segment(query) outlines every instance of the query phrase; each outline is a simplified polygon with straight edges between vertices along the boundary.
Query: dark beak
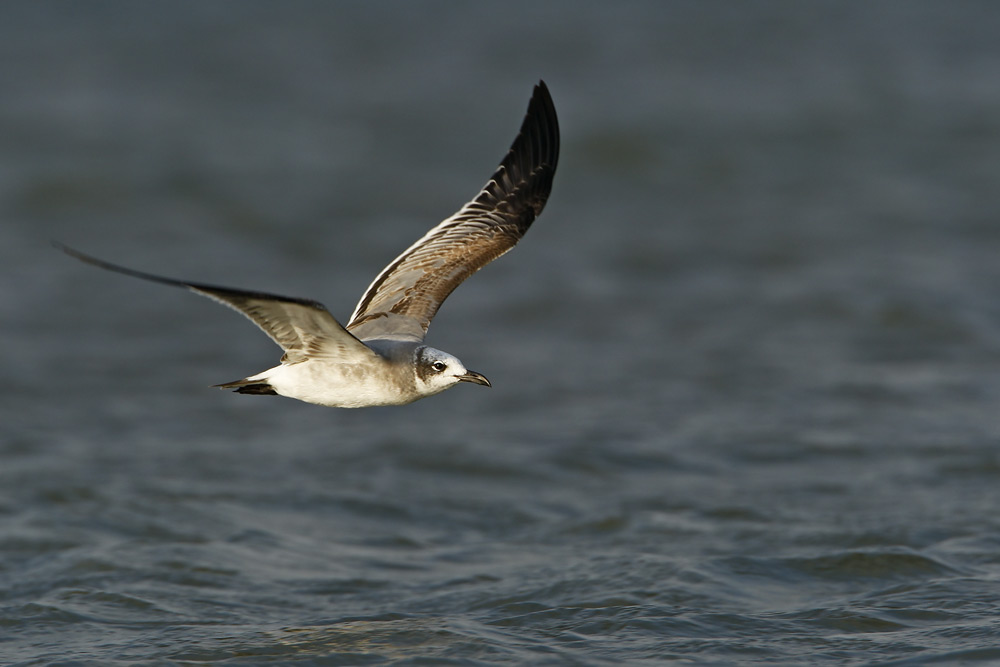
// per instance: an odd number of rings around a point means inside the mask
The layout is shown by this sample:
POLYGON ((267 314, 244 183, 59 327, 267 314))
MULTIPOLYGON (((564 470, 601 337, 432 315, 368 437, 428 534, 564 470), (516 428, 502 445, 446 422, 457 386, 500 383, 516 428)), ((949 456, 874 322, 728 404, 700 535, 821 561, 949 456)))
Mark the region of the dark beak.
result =
POLYGON ((459 381, 474 383, 488 387, 492 386, 488 379, 481 374, 476 372, 467 370, 465 375, 458 376, 459 381))

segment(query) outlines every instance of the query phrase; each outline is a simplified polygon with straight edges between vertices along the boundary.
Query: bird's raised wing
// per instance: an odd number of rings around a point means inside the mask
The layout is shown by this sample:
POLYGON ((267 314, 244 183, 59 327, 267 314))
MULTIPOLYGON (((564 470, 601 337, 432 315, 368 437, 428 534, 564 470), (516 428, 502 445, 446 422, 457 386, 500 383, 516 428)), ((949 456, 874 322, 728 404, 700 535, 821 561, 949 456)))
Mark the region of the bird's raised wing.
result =
POLYGON ((282 362, 295 363, 309 357, 322 356, 345 359, 375 354, 371 350, 343 328, 321 303, 309 300, 188 282, 142 272, 101 260, 54 241, 55 246, 69 255, 89 264, 126 275, 158 283, 185 288, 238 311, 253 322, 285 351, 282 362))
POLYGON ((519 133, 499 167, 478 195, 456 213, 433 228, 386 267, 371 284, 359 302, 346 328, 361 340, 380 338, 422 340, 433 317, 444 300, 465 279, 512 248, 521 238, 542 210, 550 192, 559 152, 559 129, 554 105, 546 85, 541 80, 535 88, 519 133))

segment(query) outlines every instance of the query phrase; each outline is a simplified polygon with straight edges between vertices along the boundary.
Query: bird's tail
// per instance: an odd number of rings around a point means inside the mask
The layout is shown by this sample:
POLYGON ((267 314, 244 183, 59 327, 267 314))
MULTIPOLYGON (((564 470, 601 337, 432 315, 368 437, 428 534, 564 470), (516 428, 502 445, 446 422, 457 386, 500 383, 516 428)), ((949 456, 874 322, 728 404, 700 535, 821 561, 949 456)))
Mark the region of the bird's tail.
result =
POLYGON ((245 378, 237 381, 216 385, 214 387, 225 389, 232 389, 237 393, 245 394, 268 395, 277 395, 277 393, 271 385, 266 382, 262 382, 258 379, 245 378))

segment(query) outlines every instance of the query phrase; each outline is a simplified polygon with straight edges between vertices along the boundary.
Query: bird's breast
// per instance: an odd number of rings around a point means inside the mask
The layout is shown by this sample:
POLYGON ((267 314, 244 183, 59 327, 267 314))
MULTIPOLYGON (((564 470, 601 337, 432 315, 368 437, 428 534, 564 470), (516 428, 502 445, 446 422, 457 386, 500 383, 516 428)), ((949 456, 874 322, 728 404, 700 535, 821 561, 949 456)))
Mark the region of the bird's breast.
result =
POLYGON ((280 395, 316 404, 333 407, 362 407, 406 404, 417 399, 411 372, 408 379, 404 369, 397 368, 398 364, 380 358, 365 364, 346 364, 318 359, 276 367, 267 380, 280 395))

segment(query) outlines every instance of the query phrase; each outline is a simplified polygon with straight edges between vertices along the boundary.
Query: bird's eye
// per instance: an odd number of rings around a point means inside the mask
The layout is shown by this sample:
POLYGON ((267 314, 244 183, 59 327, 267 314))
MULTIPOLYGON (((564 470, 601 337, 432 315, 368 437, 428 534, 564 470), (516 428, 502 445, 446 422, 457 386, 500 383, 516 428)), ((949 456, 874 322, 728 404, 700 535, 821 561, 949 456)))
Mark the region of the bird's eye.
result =
POLYGON ((432 369, 438 372, 441 372, 445 370, 447 366, 444 362, 440 361, 436 361, 431 365, 432 369))

